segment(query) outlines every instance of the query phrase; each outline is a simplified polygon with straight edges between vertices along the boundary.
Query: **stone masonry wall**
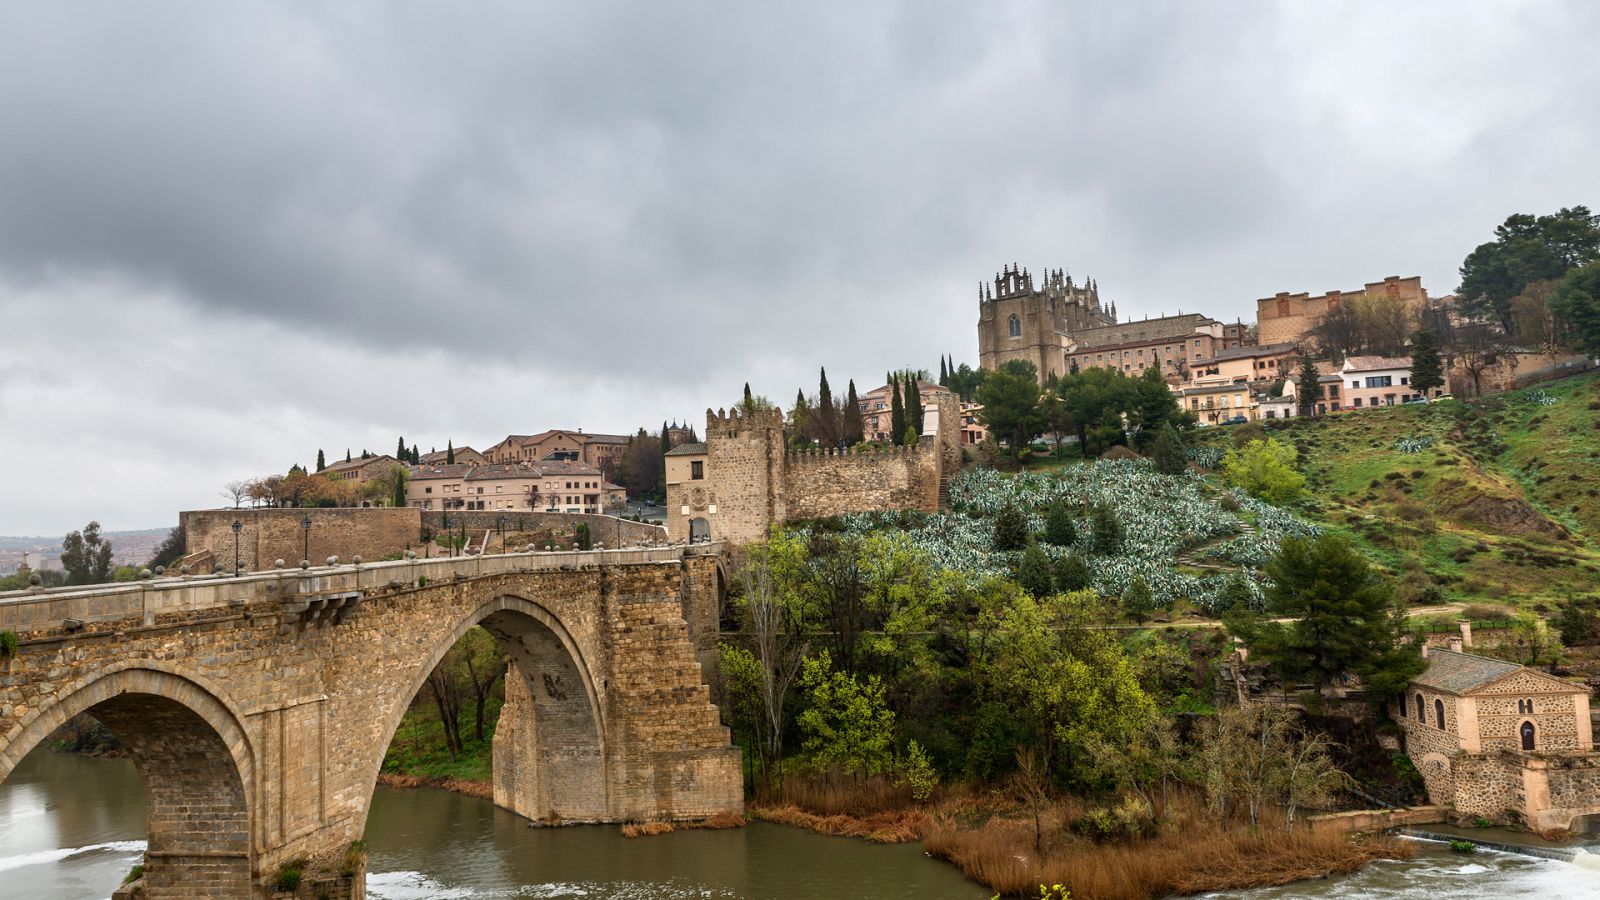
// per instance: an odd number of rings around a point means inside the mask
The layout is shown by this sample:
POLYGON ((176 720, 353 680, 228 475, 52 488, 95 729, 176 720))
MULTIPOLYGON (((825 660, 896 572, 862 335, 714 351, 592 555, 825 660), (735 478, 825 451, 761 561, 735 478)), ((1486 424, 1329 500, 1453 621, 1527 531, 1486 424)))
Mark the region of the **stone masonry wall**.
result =
POLYGON ((437 531, 444 529, 447 517, 452 529, 465 525, 475 538, 485 531, 497 528, 501 518, 505 518, 507 531, 551 531, 564 534, 571 534, 579 523, 588 523, 595 540, 613 546, 619 534, 624 545, 664 542, 667 537, 665 528, 648 523, 638 522, 607 515, 575 513, 468 511, 425 511, 420 512, 422 525, 437 531))
POLYGON ((779 411, 758 411, 742 416, 735 411, 725 413, 708 410, 706 432, 708 453, 705 484, 698 486, 709 492, 709 502, 717 508, 707 516, 713 538, 741 544, 761 539, 771 524, 785 521, 786 513, 780 490, 783 480, 783 416, 779 411))
POLYGON ((813 519, 873 510, 912 509, 934 511, 938 509, 940 468, 939 450, 935 440, 929 439, 910 449, 904 448, 875 452, 838 454, 832 451, 815 453, 791 452, 785 456, 783 488, 789 520, 813 519))
POLYGON ((358 554, 370 561, 421 543, 420 509, 408 508, 276 508, 185 511, 179 514, 189 554, 209 549, 218 563, 231 572, 235 549, 232 522, 240 521, 239 554, 246 572, 270 569, 276 559, 284 559, 289 566, 296 566, 308 541, 311 563, 319 564, 332 554, 345 561, 358 554), (307 516, 313 521, 308 535, 300 524, 307 516))

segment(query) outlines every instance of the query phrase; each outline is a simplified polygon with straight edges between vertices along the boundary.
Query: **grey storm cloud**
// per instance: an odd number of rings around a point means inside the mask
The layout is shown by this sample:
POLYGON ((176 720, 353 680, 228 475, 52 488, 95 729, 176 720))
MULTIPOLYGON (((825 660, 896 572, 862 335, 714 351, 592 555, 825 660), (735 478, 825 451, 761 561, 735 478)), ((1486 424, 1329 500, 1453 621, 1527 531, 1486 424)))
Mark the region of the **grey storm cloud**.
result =
MULTIPOLYGON (((163 431, 136 420, 115 431, 58 409, 75 385, 114 384, 124 407, 168 410, 185 422, 229 421, 270 445, 268 418, 296 420, 295 445, 241 454, 238 469, 306 458, 305 441, 379 441, 393 431, 489 435, 566 423, 620 431, 729 401, 745 380, 783 402, 824 363, 838 382, 949 354, 973 362, 974 286, 1007 262, 1092 276, 1126 316, 1192 310, 1249 320, 1255 296, 1350 286, 1388 274, 1421 274, 1434 294, 1452 290, 1458 261, 1507 214, 1595 201, 1600 71, 1586 63, 1600 8, 1584 2, 1241 4, 996 2, 905 3, 229 3, 10 3, 0 11, 0 312, 48 333, 0 357, 0 413, 20 414, 64 440, 109 440, 189 503, 213 498, 216 471, 160 460, 163 431), (407 383, 399 395, 331 409, 331 384, 377 370, 407 383)), ((86 519, 97 500, 63 513, 41 494, 0 520, 0 530, 24 530, 30 517, 86 519)), ((163 502, 155 489, 123 508, 163 502)))

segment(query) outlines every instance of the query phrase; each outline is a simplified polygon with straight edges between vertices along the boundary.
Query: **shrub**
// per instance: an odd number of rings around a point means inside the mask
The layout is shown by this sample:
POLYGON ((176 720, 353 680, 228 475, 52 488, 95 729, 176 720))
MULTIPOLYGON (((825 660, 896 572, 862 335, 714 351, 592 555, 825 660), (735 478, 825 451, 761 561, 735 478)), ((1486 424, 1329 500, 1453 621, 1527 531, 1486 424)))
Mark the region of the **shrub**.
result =
POLYGON ((1058 501, 1051 505, 1047 513, 1043 540, 1047 543, 1056 546, 1065 547, 1073 545, 1077 539, 1077 530, 1070 511, 1064 502, 1058 501))
POLYGON ((126 885, 142 878, 144 871, 144 864, 140 863, 133 866, 123 880, 122 884, 126 885))
POLYGON ((1069 553, 1056 561, 1053 572, 1056 591, 1064 593, 1068 593, 1090 587, 1092 582, 1092 577, 1089 567, 1082 557, 1075 553, 1069 553))
POLYGON ((1027 519, 1021 510, 1014 505, 1008 505, 996 515, 993 548, 997 552, 1009 552, 1022 550, 1028 546, 1029 540, 1027 519))
POLYGON ((1114 510, 1107 506, 1102 505, 1095 508, 1093 516, 1093 540, 1095 552, 1105 556, 1118 553, 1122 548, 1125 537, 1123 527, 1114 510))
POLYGON ((1127 840, 1143 836, 1151 831, 1153 821, 1149 810, 1143 802, 1133 797, 1127 797, 1114 807, 1102 807, 1094 809, 1077 822, 1074 827, 1079 833, 1098 841, 1127 840))
POLYGON ((303 878, 303 871, 307 861, 303 858, 284 863, 279 869, 274 879, 274 889, 283 892, 292 892, 297 890, 303 878))
POLYGON ((1469 854, 1476 852, 1477 846, 1474 842, 1465 840, 1456 839, 1450 841, 1449 846, 1451 851, 1456 853, 1469 854))
POLYGON ((587 523, 580 523, 575 527, 574 538, 575 542, 580 550, 585 551, 592 549, 593 540, 591 531, 587 523))
POLYGON ((7 659, 15 656, 19 649, 19 641, 16 634, 10 630, 0 631, 0 659, 7 659))
POLYGON ((1492 820, 1486 817, 1478 816, 1473 819, 1473 827, 1480 828, 1486 828, 1493 827, 1494 824, 1492 820))
POLYGON ((365 862, 367 857, 367 845, 364 839, 351 842, 345 853, 341 870, 341 874, 346 877, 351 877, 358 871, 365 862))
POLYGON ((1124 613, 1136 622, 1142 624, 1149 619, 1155 608, 1154 596, 1148 583, 1142 576, 1134 576, 1120 598, 1124 613))
POLYGON ((908 743, 906 758, 901 768, 900 780, 896 783, 910 787, 913 799, 923 802, 930 798, 938 784, 939 776, 926 753, 917 741, 913 740, 908 743))
POLYGON ((1223 458, 1223 472, 1229 483, 1260 499, 1273 503, 1283 503, 1296 497, 1304 486, 1305 478, 1295 468, 1298 458, 1296 449, 1273 439, 1252 441, 1243 448, 1229 451, 1223 458))
POLYGON ((1030 544, 1024 552, 1018 567, 1016 578, 1019 585, 1035 598, 1048 596, 1052 591, 1053 578, 1048 558, 1037 544, 1030 544))

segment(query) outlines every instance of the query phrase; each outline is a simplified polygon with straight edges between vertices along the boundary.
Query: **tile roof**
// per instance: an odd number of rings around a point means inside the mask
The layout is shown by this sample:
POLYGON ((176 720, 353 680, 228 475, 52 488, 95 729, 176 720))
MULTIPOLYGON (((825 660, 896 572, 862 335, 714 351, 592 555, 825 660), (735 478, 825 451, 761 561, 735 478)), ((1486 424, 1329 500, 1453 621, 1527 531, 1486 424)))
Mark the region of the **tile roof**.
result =
POLYGON ((357 470, 365 466, 385 461, 392 463, 399 463, 393 457, 385 455, 363 458, 357 457, 347 461, 338 461, 327 465, 322 471, 326 472, 331 471, 337 473, 357 470))
POLYGON ((454 464, 425 465, 408 467, 410 471, 410 479, 415 480, 431 480, 457 478, 463 478, 475 467, 471 464, 458 463, 454 464))
MULTIPOLYGON (((446 451, 433 451, 425 454, 421 454, 420 458, 423 464, 445 463, 452 451, 447 449, 446 451)), ((481 455, 475 450, 469 446, 465 446, 458 448, 453 448, 453 452, 457 454, 471 453, 481 455)))
POLYGON ((1480 656, 1448 650, 1431 649, 1429 653, 1429 667, 1412 683, 1459 695, 1468 693, 1498 680, 1523 668, 1516 664, 1480 656))
POLYGON ((1347 372, 1354 372, 1399 369, 1409 370, 1412 366, 1412 359, 1407 357, 1351 356, 1346 358, 1342 371, 1347 372))
POLYGON ((707 444, 703 443, 684 443, 668 451, 663 455, 670 456, 702 455, 708 452, 707 444))

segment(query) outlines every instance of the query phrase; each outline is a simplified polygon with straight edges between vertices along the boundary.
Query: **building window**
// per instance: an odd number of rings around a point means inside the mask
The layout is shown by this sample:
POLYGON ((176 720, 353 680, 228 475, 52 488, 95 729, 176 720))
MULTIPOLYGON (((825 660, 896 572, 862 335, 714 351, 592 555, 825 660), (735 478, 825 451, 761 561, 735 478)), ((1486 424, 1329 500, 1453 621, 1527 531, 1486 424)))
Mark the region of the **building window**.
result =
POLYGON ((700 480, 704 478, 704 463, 701 461, 693 461, 691 464, 691 479, 696 480, 700 480))
POLYGON ((1536 742, 1536 729, 1534 723, 1525 720, 1520 727, 1521 746, 1522 750, 1531 752, 1535 750, 1536 742))
POLYGON ((1011 338, 1021 337, 1021 328, 1019 316, 1011 315, 1008 321, 1008 333, 1011 338))
POLYGON ((1358 408, 1362 407, 1363 403, 1363 399, 1359 397, 1356 397, 1353 402, 1354 407, 1358 408))
POLYGON ((1446 729, 1445 708, 1442 699, 1435 699, 1434 704, 1437 723, 1437 727, 1442 730, 1446 729))
POLYGON ((1426 723, 1425 708, 1425 702, 1422 694, 1418 693, 1415 697, 1416 718, 1419 722, 1426 723))
MULTIPOLYGON (((1392 376, 1367 376, 1365 380, 1367 388, 1392 387, 1392 376)), ((1352 387, 1358 386, 1353 383, 1352 387)))
POLYGON ((1534 711, 1534 705, 1532 699, 1520 699, 1517 701, 1519 714, 1532 714, 1534 711))

